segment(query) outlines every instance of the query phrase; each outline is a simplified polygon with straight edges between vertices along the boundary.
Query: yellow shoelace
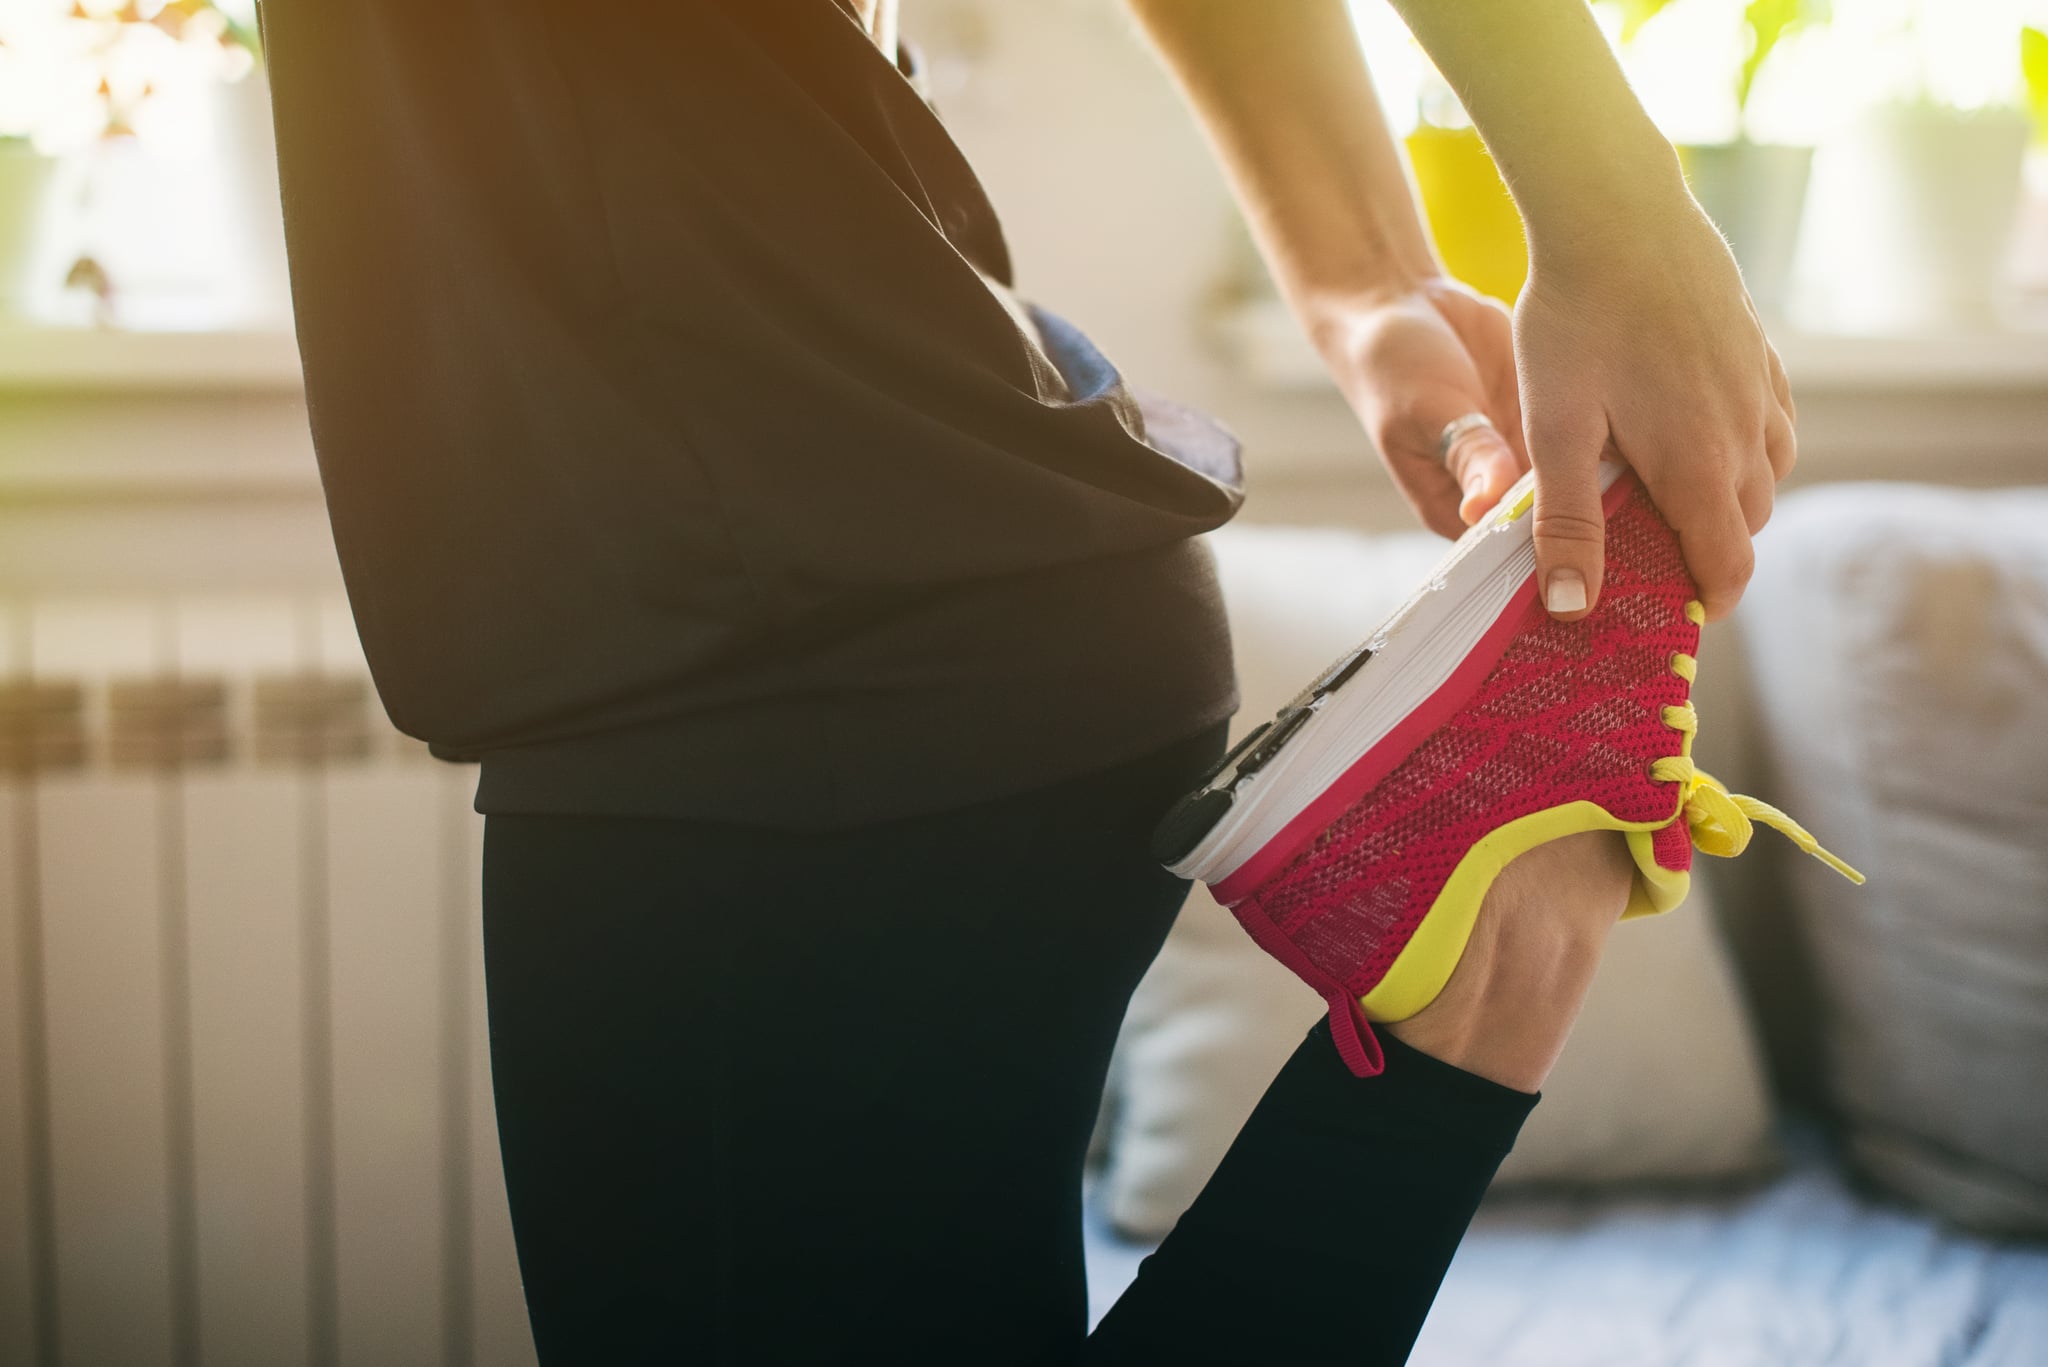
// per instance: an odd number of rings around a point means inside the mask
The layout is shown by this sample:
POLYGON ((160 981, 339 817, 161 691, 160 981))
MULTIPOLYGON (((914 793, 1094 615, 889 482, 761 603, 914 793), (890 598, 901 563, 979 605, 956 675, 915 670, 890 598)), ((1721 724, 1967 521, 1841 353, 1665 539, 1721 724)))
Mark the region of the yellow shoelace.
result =
MULTIPOLYGON (((1663 722, 1686 737, 1685 754, 1655 759, 1649 771, 1654 781, 1682 783, 1683 810, 1692 844, 1705 854, 1733 858, 1748 848, 1756 822, 1780 831, 1802 851, 1818 859, 1855 884, 1866 882, 1863 874, 1821 846, 1815 837, 1782 810, 1750 796, 1730 792, 1723 784, 1696 766, 1688 751, 1698 726, 1696 710, 1688 703, 1663 709, 1663 722)), ((1696 679, 1696 659, 1689 654, 1674 655, 1671 670, 1690 683, 1696 679)), ((1705 616, 1697 604, 1688 603, 1687 614, 1697 623, 1705 616)))

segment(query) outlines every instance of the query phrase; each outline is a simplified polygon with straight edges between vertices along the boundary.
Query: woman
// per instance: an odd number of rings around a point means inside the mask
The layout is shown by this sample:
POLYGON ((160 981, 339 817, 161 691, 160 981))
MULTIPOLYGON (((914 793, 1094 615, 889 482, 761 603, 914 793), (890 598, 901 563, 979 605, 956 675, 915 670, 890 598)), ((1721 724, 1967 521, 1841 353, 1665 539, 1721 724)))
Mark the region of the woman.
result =
MULTIPOLYGON (((1629 883, 1615 836, 1573 836, 1520 859, 1489 895, 1463 962, 1435 1004, 1387 1032, 1383 1073, 1354 1078, 1319 1026, 1281 1074, 1214 1184, 1099 1331, 1088 1339, 1078 1231, 1080 1163, 1117 1022, 1186 890, 1146 853, 1153 822, 1217 758, 1236 698, 1220 599, 1201 543, 1241 502, 1234 442, 1198 413, 1137 402, 1085 336, 1014 295, 998 221, 899 48, 894 0, 701 0, 683 5, 264 0, 297 317, 318 453, 355 616, 390 716, 444 757, 481 759, 488 995, 501 1142, 530 1317, 542 1362, 1286 1362, 1341 1348, 1354 1363, 1404 1358, 1467 1219, 1557 1053, 1629 883)), ((1574 621, 1598 604, 1603 561, 1598 456, 1617 449, 1674 525, 1710 616, 1732 606, 1792 447, 1790 395, 1727 252, 1632 97, 1581 0, 1396 0, 1494 150, 1527 224, 1533 267, 1516 319, 1445 278, 1429 247, 1340 1, 1134 0, 1131 6, 1205 126, 1276 276, 1417 514, 1445 534, 1485 513, 1533 459, 1538 567, 1550 611, 1574 621)))

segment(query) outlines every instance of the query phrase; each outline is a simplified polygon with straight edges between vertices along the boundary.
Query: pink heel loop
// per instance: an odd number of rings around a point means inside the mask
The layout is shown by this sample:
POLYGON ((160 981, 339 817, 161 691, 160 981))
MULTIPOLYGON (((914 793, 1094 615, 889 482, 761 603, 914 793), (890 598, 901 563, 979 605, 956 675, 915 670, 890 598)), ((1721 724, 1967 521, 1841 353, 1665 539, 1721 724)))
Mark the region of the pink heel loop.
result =
POLYGON ((1378 1040, 1358 1001, 1346 991, 1329 996, 1331 1034, 1341 1058, 1354 1075, 1361 1078, 1376 1076, 1384 1071, 1384 1057, 1378 1040))

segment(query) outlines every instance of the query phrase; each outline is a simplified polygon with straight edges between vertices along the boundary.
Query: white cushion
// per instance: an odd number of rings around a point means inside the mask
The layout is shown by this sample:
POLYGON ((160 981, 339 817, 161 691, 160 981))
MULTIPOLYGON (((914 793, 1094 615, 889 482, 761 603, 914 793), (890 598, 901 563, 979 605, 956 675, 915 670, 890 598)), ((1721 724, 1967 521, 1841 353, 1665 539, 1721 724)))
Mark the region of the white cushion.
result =
MULTIPOLYGON (((1754 1170, 1771 1160, 1768 1099, 1757 1050, 1707 907, 1698 891, 1684 909, 1618 928, 1580 1022, 1500 1180, 1598 1182, 1624 1179, 1721 1176, 1754 1170)), ((1313 993, 1254 945, 1232 918, 1197 886, 1132 1004, 1120 1043, 1109 1162, 1101 1190, 1110 1221, 1129 1234, 1156 1237, 1168 1230, 1205 1182, 1269 1081, 1323 1008, 1313 993)), ((1233 631, 1243 704, 1233 729, 1240 735, 1276 710, 1325 664, 1366 636, 1433 567, 1446 543, 1422 533, 1373 537, 1347 531, 1238 525, 1212 534, 1233 631)))
POLYGON ((1748 641, 1758 722, 1782 804, 1870 878, 1858 889, 1798 855, 1789 859, 1792 921, 1814 970, 1805 1025, 1819 1042, 1821 1084, 1855 1163, 1872 1180, 1973 1226, 2003 1232, 2048 1233, 2048 489, 1973 491, 1879 484, 1818 489, 1787 498, 1759 544, 1759 572, 1736 619, 1748 641))

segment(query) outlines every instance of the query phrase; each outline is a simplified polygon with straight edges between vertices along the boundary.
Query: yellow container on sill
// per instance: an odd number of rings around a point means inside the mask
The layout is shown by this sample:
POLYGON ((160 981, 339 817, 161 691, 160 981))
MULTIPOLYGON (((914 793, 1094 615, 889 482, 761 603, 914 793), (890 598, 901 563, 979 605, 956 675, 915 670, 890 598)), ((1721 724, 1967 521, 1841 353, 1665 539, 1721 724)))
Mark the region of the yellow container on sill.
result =
POLYGON ((1527 277, 1527 251, 1519 215, 1496 166, 1475 129, 1421 125, 1406 138, 1406 148, 1436 249, 1451 275, 1482 292, 1512 305, 1527 277))

